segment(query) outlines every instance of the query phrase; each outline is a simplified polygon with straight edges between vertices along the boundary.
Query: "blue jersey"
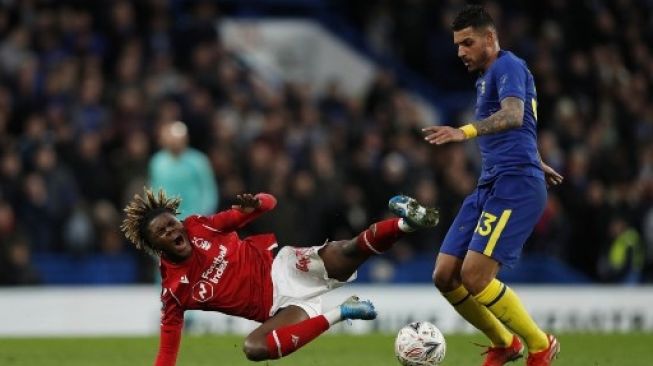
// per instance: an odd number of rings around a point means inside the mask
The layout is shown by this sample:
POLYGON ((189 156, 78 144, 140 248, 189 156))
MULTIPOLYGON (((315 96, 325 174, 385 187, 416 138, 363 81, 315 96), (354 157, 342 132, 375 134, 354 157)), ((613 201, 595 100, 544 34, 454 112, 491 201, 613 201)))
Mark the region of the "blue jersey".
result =
POLYGON ((544 178, 537 149, 537 134, 536 130, 537 108, 537 97, 533 77, 525 62, 510 52, 501 50, 497 58, 487 71, 478 78, 476 83, 477 95, 475 114, 477 120, 485 119, 501 109, 501 101, 507 97, 515 97, 524 101, 524 111, 523 124, 520 128, 512 129, 494 134, 479 136, 477 140, 480 149, 482 160, 482 171, 479 180, 479 184, 490 183, 502 175, 523 175, 544 178))

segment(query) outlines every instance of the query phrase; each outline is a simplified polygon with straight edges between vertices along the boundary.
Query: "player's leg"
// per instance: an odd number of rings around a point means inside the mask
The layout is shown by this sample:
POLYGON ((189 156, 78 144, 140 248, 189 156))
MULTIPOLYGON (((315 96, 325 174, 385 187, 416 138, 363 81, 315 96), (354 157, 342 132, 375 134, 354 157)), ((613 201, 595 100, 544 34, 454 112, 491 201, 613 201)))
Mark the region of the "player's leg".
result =
POLYGON ((343 282, 348 280, 361 264, 371 256, 376 254, 380 254, 390 249, 392 245, 406 233, 436 226, 440 215, 436 209, 422 206, 415 200, 406 196, 395 196, 389 202, 389 206, 392 212, 399 217, 388 219, 374 223, 366 230, 361 233, 355 238, 349 240, 329 242, 319 251, 327 271, 329 277, 343 282))
POLYGON ((540 216, 546 200, 546 189, 543 181, 532 177, 509 176, 500 178, 495 182, 492 194, 484 204, 483 210, 469 247, 469 251, 463 263, 462 274, 463 285, 469 290, 477 301, 482 304, 511 330, 523 339, 531 353, 546 350, 549 346, 547 335, 536 325, 513 290, 495 278, 501 264, 510 266, 518 259, 523 245, 540 216))
MULTIPOLYGON (((453 256, 441 253, 438 257, 436 267, 434 274, 434 282, 443 296, 454 308, 461 316, 476 328, 486 335, 494 347, 506 348, 512 345, 514 341, 514 336, 490 311, 478 302, 462 284, 460 276, 460 271, 462 264, 462 260, 453 256)), ((515 347, 519 352, 521 349, 521 345, 515 347)))
POLYGON ((496 278, 499 268, 499 263, 490 257, 471 250, 464 261, 462 272, 463 284, 480 304, 482 304, 491 312, 507 327, 522 338, 531 352, 536 352, 547 348, 548 343, 546 334, 537 326, 528 313, 519 298, 514 291, 496 278))
POLYGON ((312 317, 300 306, 292 305, 283 308, 253 331, 246 338, 243 345, 243 350, 248 360, 258 361, 281 358, 295 351, 313 340, 326 331, 332 325, 346 319, 361 319, 368 320, 376 318, 376 312, 372 304, 368 301, 361 301, 355 297, 351 297, 337 307, 323 314, 312 317))
MULTIPOLYGON (((289 306, 279 311, 273 316, 258 327, 245 338, 243 345, 243 351, 248 359, 254 361, 259 361, 279 357, 274 340, 274 336, 272 332, 276 329, 285 327, 292 324, 300 324, 310 319, 307 313, 301 307, 295 306, 289 306), (267 338, 271 336, 273 339, 273 347, 269 346, 267 338)), ((307 328, 314 329, 318 335, 327 329, 321 330, 324 326, 323 322, 318 320, 312 324, 307 325, 307 328)))
POLYGON ((246 338, 243 349, 248 359, 253 360, 275 359, 291 353, 316 338, 334 324, 344 319, 374 319, 377 313, 370 301, 361 301, 353 296, 331 311, 323 312, 320 295, 345 284, 329 277, 318 251, 323 247, 297 247, 285 246, 279 250, 272 263, 271 274, 273 290, 273 299, 269 319, 256 329, 246 338))
POLYGON ((495 347, 509 347, 515 338, 505 327, 490 311, 476 301, 462 283, 461 272, 468 244, 472 237, 480 212, 478 205, 483 199, 486 192, 482 191, 474 191, 463 203, 443 242, 440 252, 437 258, 433 278, 433 282, 443 296, 463 318, 486 335, 495 347))

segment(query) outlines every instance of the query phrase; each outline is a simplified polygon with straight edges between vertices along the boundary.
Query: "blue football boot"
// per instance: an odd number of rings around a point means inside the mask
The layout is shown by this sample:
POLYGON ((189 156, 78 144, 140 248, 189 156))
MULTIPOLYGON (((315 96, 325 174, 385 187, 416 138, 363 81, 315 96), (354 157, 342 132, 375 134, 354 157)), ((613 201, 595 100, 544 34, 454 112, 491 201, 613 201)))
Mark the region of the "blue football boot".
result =
POLYGON ((425 207, 421 205, 413 198, 403 195, 398 195, 390 198, 388 205, 391 212, 397 216, 403 218, 408 225, 414 229, 422 229, 434 227, 439 223, 439 213, 438 209, 425 207))
POLYGON ((340 305, 340 310, 342 318, 347 320, 350 319, 354 319, 371 320, 377 318, 377 313, 375 309, 373 304, 369 300, 365 300, 361 301, 357 296, 352 296, 349 298, 340 305))

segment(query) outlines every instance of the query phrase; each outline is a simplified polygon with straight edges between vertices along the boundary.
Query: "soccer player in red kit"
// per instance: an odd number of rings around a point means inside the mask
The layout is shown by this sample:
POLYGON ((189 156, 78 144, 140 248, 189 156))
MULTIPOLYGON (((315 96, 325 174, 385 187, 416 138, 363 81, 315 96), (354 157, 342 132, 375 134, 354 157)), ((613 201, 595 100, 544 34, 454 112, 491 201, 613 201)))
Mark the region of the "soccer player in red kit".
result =
POLYGON ((125 209, 126 216, 121 227, 126 236, 136 247, 159 257, 162 280, 162 308, 159 351, 155 362, 156 366, 175 365, 181 337, 184 310, 216 311, 257 321, 263 323, 245 338, 243 350, 247 358, 254 361, 275 359, 288 355, 317 337, 334 324, 345 319, 375 319, 376 312, 371 302, 352 297, 334 309, 322 313, 320 295, 355 279, 357 268, 369 257, 389 249, 394 242, 407 232, 435 226, 438 220, 438 210, 422 207, 414 199, 404 196, 397 196, 390 201, 391 210, 402 217, 383 220, 374 224, 351 240, 328 242, 321 246, 305 247, 284 246, 274 255, 277 244, 274 234, 255 235, 241 239, 236 232, 265 212, 275 208, 276 200, 270 193, 244 194, 237 196, 239 204, 211 216, 190 216, 182 222, 176 217, 180 199, 168 198, 161 189, 157 194, 146 188, 143 196, 135 195, 125 209))

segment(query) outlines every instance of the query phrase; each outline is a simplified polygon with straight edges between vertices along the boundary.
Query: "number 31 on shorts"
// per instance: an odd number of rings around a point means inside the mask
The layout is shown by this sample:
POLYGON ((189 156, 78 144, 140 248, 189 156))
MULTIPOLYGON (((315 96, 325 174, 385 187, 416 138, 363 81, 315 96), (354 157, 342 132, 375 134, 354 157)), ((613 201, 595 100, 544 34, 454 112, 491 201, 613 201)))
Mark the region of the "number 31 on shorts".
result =
POLYGON ((507 209, 501 213, 500 217, 485 211, 482 212, 475 230, 475 232, 484 237, 490 235, 490 237, 483 253, 488 256, 491 255, 494 248, 511 215, 512 211, 513 210, 507 209))

